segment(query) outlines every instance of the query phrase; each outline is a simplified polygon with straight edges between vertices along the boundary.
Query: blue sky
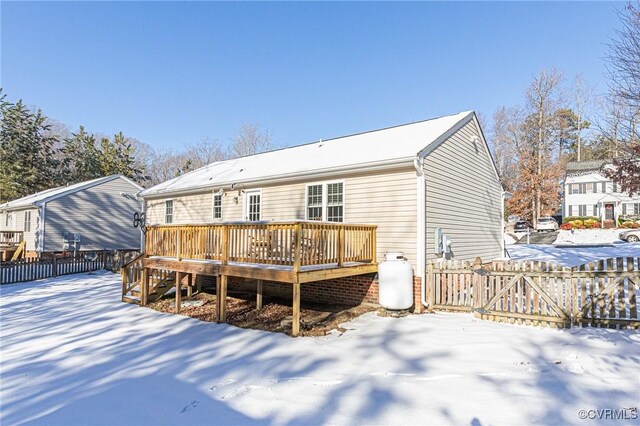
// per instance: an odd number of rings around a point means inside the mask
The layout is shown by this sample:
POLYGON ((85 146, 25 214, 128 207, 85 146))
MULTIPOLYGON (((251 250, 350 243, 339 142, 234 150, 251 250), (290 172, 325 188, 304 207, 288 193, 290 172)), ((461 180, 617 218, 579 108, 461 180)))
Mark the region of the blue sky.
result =
POLYGON ((604 92, 606 44, 618 25, 616 10, 622 3, 125 3, 93 2, 35 3, 1 2, 1 84, 10 100, 23 99, 27 104, 40 106, 47 115, 75 128, 82 123, 90 131, 107 134, 121 131, 161 150, 174 149, 208 136, 226 144, 242 123, 258 123, 270 131, 277 145, 292 145, 473 109, 490 118, 497 107, 522 103, 522 95, 533 74, 542 68, 557 67, 570 76, 579 72, 604 92))

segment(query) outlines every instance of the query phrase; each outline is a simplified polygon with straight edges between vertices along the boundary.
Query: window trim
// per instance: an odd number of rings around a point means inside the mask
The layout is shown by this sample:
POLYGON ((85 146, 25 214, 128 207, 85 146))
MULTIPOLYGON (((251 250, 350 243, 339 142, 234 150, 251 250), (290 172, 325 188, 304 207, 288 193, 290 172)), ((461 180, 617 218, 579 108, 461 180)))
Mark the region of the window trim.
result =
POLYGON ((164 224, 174 224, 175 208, 175 200, 172 198, 168 199, 164 199, 164 213, 163 215, 164 219, 164 224), (171 202, 171 222, 167 222, 167 204, 170 200, 171 202))
POLYGON ((212 195, 212 216, 213 220, 220 220, 220 222, 223 218, 223 214, 222 210, 223 200, 224 194, 220 194, 214 193, 212 195), (219 205, 220 211, 220 216, 216 218, 216 205, 215 201, 217 197, 220 197, 220 207, 219 205))
POLYGON ((305 184, 304 213, 304 220, 313 220, 308 218, 308 205, 309 187, 322 185, 322 222, 327 222, 328 214, 327 215, 328 207, 328 185, 333 184, 342 184, 342 221, 337 223, 346 223, 346 183, 344 179, 339 180, 330 180, 311 182, 305 184))
POLYGON ((243 199, 243 207, 242 205, 243 213, 243 220, 251 222, 258 222, 263 221, 263 197, 262 188, 256 188, 254 189, 250 189, 244 190, 243 199), (254 195, 257 194, 260 196, 260 216, 258 221, 251 221, 249 218, 249 204, 248 200, 250 195, 254 195))
POLYGON ((25 210, 24 213, 23 230, 26 234, 26 232, 31 232, 31 210, 25 210))

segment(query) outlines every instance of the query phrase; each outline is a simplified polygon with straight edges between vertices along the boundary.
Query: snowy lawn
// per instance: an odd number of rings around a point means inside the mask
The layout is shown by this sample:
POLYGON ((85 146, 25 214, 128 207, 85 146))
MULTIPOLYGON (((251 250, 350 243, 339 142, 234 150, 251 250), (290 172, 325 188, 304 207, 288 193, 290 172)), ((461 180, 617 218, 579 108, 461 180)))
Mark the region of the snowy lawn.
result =
POLYGON ((597 247, 580 246, 574 247, 556 247, 555 245, 535 244, 526 245, 524 244, 517 244, 505 246, 509 254, 512 259, 523 260, 535 260, 555 263, 566 266, 575 266, 596 260, 617 257, 640 256, 640 243, 622 243, 611 246, 597 247))
POLYGON ((575 230, 560 230, 557 238, 554 243, 556 245, 594 245, 603 244, 624 243, 618 237, 619 234, 625 230, 620 229, 579 229, 575 230))
POLYGON ((119 302, 120 277, 107 272, 94 275, 83 274, 31 283, 2 286, 0 303, 1 327, 1 424, 150 424, 426 424, 580 424, 579 409, 613 409, 638 406, 640 362, 640 337, 636 332, 599 329, 575 329, 563 331, 480 321, 467 314, 428 314, 397 319, 368 314, 347 325, 348 333, 317 338, 297 338, 203 322, 186 317, 167 314, 119 302))

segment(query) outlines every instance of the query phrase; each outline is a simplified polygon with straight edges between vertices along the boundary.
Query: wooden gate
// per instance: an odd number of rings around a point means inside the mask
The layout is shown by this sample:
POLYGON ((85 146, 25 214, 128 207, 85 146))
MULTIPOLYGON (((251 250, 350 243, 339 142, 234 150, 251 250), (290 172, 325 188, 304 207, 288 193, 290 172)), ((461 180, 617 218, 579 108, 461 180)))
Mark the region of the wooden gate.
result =
POLYGON ((538 326, 545 326, 562 328, 574 325, 583 325, 637 328, 640 324, 638 320, 636 301, 640 291, 640 258, 629 257, 603 260, 570 268, 543 262, 521 261, 494 262, 483 265, 479 258, 474 264, 451 261, 437 261, 428 266, 428 298, 431 308, 437 310, 472 311, 481 319, 538 326))

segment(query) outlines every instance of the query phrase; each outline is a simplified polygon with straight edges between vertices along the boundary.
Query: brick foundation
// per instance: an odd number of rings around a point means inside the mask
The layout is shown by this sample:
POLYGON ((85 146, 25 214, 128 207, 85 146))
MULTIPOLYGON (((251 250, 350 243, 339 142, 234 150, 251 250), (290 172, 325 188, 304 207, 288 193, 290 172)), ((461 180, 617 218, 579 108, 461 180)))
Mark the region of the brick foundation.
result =
MULTIPOLYGON (((301 285, 301 301, 333 304, 356 305, 363 303, 378 305, 378 287, 377 274, 367 274, 336 279, 305 283, 301 285)), ((272 296, 288 299, 292 299, 292 284, 266 281, 263 284, 263 295, 272 296)), ((251 293, 256 293, 256 281, 252 280, 229 277, 229 290, 243 291, 251 293)), ((413 288, 414 292, 414 311, 422 313, 421 296, 421 279, 414 276, 413 288)), ((203 286, 215 286, 215 277, 209 276, 198 276, 203 286)))

